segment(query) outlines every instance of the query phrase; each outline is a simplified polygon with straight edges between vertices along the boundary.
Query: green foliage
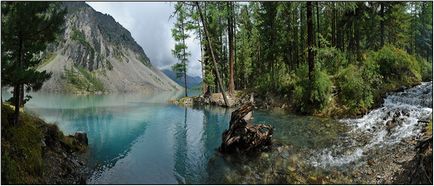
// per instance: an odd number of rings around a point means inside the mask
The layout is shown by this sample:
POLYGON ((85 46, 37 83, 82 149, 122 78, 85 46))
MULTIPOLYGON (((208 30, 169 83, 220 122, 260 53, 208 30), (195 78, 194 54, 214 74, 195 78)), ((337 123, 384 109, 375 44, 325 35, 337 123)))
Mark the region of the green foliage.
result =
POLYGON ((59 157, 67 151, 71 152, 83 152, 87 147, 79 143, 78 143, 76 139, 70 136, 64 136, 64 135, 55 124, 48 124, 39 118, 24 112, 20 116, 20 125, 15 125, 12 123, 13 113, 13 107, 9 105, 1 104, 1 132, 1 147, 2 151, 1 156, 1 180, 3 184, 44 184, 44 176, 47 175, 43 172, 50 168, 45 164, 44 157, 47 153, 49 151, 59 157), (42 142, 44 141, 45 148, 44 149, 42 142), (63 148, 65 144, 69 148, 63 148), (60 144, 60 149, 58 149, 59 145, 53 143, 60 144))
POLYGON ((304 77, 299 80, 295 85, 293 98, 295 103, 295 107, 300 111, 304 113, 313 113, 318 112, 325 108, 329 103, 331 98, 332 88, 333 83, 325 71, 316 70, 313 76, 314 78, 311 82, 307 77, 307 66, 303 65, 297 70, 296 74, 300 77, 304 77))
POLYGON ((432 63, 419 58, 417 61, 418 61, 420 68, 420 72, 422 79, 422 81, 432 81, 433 79, 432 71, 433 65, 432 63))
MULTIPOLYGON (((175 45, 173 50, 172 48, 172 53, 178 60, 180 62, 172 66, 173 71, 176 73, 177 78, 182 77, 186 77, 187 75, 188 58, 191 54, 187 51, 188 47, 185 43, 188 38, 190 37, 187 31, 187 27, 193 27, 189 29, 195 28, 190 22, 187 16, 186 8, 184 2, 177 2, 175 6, 175 11, 174 13, 177 17, 174 27, 171 31, 172 35, 175 41, 175 45)), ((184 78, 185 94, 187 97, 187 82, 184 78)))
POLYGON ((64 21, 64 15, 66 11, 60 8, 56 2, 1 2, 2 15, 1 24, 2 30, 1 39, 2 45, 1 50, 2 58, 2 86, 12 86, 20 84, 25 84, 31 90, 37 91, 42 85, 44 81, 51 77, 51 73, 41 72, 35 70, 36 66, 41 63, 41 58, 35 55, 45 50, 47 43, 55 40, 57 35, 62 29, 62 25, 64 21))
POLYGON ((386 45, 380 50, 371 54, 367 60, 372 61, 379 65, 379 74, 384 77, 384 82, 392 87, 397 88, 396 86, 402 85, 407 86, 418 84, 421 81, 420 68, 419 64, 414 56, 409 55, 408 53, 402 50, 389 45, 386 45))
POLYGON ((5 184, 34 184, 41 183, 43 168, 42 150, 41 146, 42 134, 36 123, 41 123, 43 120, 38 120, 26 114, 20 115, 21 124, 17 126, 13 125, 10 119, 13 114, 12 108, 8 106, 2 105, 2 140, 1 144, 2 148, 2 168, 1 166, 2 182, 5 184))
POLYGON ((90 50, 91 56, 91 58, 92 60, 95 55, 95 50, 89 42, 87 41, 85 36, 84 33, 79 30, 75 28, 72 28, 71 39, 76 41, 80 43, 81 45, 85 46, 85 47, 89 52, 90 50))
POLYGON ((333 74, 340 70, 341 68, 346 66, 348 62, 345 53, 341 52, 341 51, 334 47, 325 47, 321 48, 317 48, 315 49, 316 53, 316 64, 318 64, 320 69, 326 69, 328 73, 333 74))
POLYGON ((70 83, 74 89, 90 92, 93 92, 104 91, 104 87, 102 82, 96 78, 94 74, 90 72, 85 68, 77 66, 71 66, 71 68, 69 69, 65 68, 64 71, 65 78, 67 79, 68 83, 70 83))
POLYGON ((338 74, 336 79, 336 83, 338 90, 338 98, 340 102, 350 109, 350 112, 355 113, 362 111, 366 111, 372 105, 373 101, 373 94, 372 89, 369 82, 368 84, 365 79, 363 79, 361 71, 355 65, 350 65, 346 68, 341 70, 338 74))
MULTIPOLYGON (((383 82, 383 77, 380 73, 379 71, 380 65, 375 61, 373 57, 367 57, 364 54, 364 59, 361 66, 362 69, 361 70, 362 76, 367 83, 374 89, 378 89, 382 86, 383 82)), ((367 54, 369 56, 374 56, 376 52, 372 52, 372 51, 367 54)))
POLYGON ((292 91, 293 91, 294 88, 299 78, 299 77, 296 76, 294 72, 289 72, 291 73, 285 73, 279 76, 281 77, 278 78, 277 87, 277 92, 280 94, 286 94, 292 91))
POLYGON ((72 32, 70 38, 73 40, 77 41, 81 44, 86 46, 90 46, 90 43, 86 41, 86 38, 83 32, 82 32, 76 28, 72 28, 72 32))
POLYGON ((428 124, 426 128, 427 133, 430 137, 431 135, 432 137, 433 129, 432 119, 431 119, 428 124))
POLYGON ((172 71, 175 72, 176 76, 176 78, 179 78, 184 77, 184 69, 186 69, 184 64, 180 63, 177 63, 172 66, 172 71))

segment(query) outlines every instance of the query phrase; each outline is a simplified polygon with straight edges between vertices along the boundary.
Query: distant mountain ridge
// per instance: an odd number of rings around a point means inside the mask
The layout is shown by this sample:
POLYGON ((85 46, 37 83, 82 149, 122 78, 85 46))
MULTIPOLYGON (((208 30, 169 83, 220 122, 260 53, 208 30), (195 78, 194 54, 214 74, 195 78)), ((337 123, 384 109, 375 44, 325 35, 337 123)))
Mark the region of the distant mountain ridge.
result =
MULTIPOLYGON (((165 69, 161 70, 164 74, 177 83, 181 86, 184 87, 184 77, 176 78, 176 73, 169 69, 165 69)), ((187 88, 193 88, 199 86, 202 82, 202 78, 198 76, 191 76, 187 75, 187 88)))
POLYGON ((50 44, 45 54, 45 61, 39 66, 38 70, 46 70, 53 73, 52 78, 43 84, 42 91, 79 93, 90 92, 141 92, 181 90, 182 87, 152 66, 149 59, 140 45, 135 41, 130 32, 117 22, 109 15, 98 12, 84 2, 63 2, 62 5, 66 8, 68 12, 65 19, 65 29, 59 40, 56 43, 50 44))

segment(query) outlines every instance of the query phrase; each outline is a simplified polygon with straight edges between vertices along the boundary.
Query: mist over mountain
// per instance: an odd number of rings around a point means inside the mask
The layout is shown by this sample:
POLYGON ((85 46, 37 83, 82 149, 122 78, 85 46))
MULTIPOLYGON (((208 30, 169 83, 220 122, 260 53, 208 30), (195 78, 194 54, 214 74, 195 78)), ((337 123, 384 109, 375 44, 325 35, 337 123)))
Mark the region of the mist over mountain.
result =
MULTIPOLYGON (((184 87, 184 78, 183 76, 178 78, 176 77, 176 73, 169 69, 164 69, 162 70, 161 70, 164 74, 174 81, 179 84, 179 85, 184 87)), ((191 76, 187 75, 187 88, 193 88, 199 86, 202 82, 202 78, 198 76, 191 76)))
POLYGON ((70 92, 74 93, 97 92, 142 92, 179 90, 182 88, 156 68, 152 66, 148 57, 143 50, 132 37, 130 32, 117 22, 114 18, 109 15, 98 12, 84 2, 66 2, 62 4, 68 11, 65 20, 65 29, 63 33, 56 43, 50 44, 46 53, 44 62, 39 66, 38 70, 46 70, 53 73, 51 79, 44 83, 42 90, 53 92, 70 92))

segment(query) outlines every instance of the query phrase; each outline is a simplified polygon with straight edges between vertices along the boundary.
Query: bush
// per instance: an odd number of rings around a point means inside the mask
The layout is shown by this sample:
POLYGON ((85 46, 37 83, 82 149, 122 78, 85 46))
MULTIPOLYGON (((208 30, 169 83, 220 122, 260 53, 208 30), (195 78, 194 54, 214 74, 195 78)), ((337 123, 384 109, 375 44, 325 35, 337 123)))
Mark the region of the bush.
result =
POLYGON ((421 79, 420 70, 420 66, 416 58, 410 55, 402 50, 389 45, 385 45, 382 49, 378 51, 373 53, 368 57, 367 61, 372 61, 379 65, 379 71, 380 75, 384 77, 385 83, 390 85, 394 89, 404 85, 405 86, 409 86, 414 85, 420 83, 421 79))
POLYGON ((297 71, 298 77, 304 77, 299 80, 296 84, 294 90, 294 99, 295 107, 300 111, 304 113, 312 113, 320 111, 326 107, 330 101, 332 89, 332 82, 326 72, 319 70, 314 71, 314 80, 310 82, 307 75, 308 73, 306 65, 302 65, 297 71))
POLYGON ((322 48, 316 49, 317 54, 316 55, 316 64, 320 65, 320 69, 326 69, 329 74, 333 74, 346 65, 348 62, 346 55, 342 52, 334 47, 324 47, 326 48, 322 48))
POLYGON ((336 83, 338 90, 338 98, 339 102, 349 108, 351 112, 356 113, 361 111, 365 111, 372 105, 373 101, 373 94, 372 89, 369 82, 363 79, 361 71, 354 65, 350 65, 346 68, 341 70, 338 74, 336 79, 336 83))
POLYGON ((420 68, 420 72, 422 80, 423 81, 432 81, 433 78, 432 73, 433 64, 432 63, 427 61, 423 59, 418 59, 419 66, 420 68))

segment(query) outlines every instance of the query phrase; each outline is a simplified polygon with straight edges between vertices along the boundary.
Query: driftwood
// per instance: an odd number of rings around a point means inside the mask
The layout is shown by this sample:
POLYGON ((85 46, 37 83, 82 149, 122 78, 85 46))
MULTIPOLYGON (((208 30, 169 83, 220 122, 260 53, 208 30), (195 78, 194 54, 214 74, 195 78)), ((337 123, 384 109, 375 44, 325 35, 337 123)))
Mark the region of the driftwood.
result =
POLYGON ((249 122, 251 113, 254 107, 252 102, 248 102, 232 113, 230 122, 229 129, 224 131, 222 138, 222 143, 219 149, 222 153, 241 152, 247 152, 257 150, 261 150, 268 149, 271 144, 271 140, 273 129, 271 126, 262 124, 254 125, 249 122))

